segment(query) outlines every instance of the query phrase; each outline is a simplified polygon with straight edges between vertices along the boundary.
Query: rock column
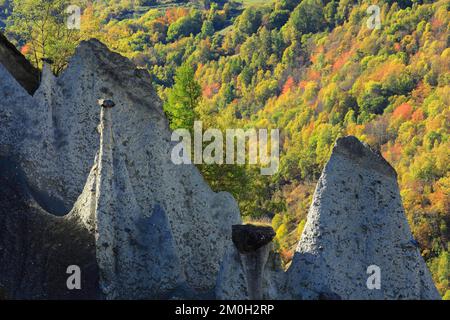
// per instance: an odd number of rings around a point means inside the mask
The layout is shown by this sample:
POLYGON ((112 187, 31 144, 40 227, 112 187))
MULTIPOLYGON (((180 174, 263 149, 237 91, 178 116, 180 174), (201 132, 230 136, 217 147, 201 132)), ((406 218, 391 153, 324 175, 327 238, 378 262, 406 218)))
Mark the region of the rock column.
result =
POLYGON ((271 227, 248 225, 234 225, 232 231, 232 240, 239 252, 243 265, 250 300, 261 300, 263 297, 263 275, 265 266, 272 246, 271 242, 275 235, 274 231, 271 227))
POLYGON ((111 109, 116 104, 109 100, 99 100, 98 102, 101 108, 100 125, 100 148, 98 162, 98 167, 96 189, 96 232, 97 258, 100 268, 100 282, 101 288, 107 298, 112 299, 116 298, 116 278, 111 278, 116 275, 115 265, 117 255, 114 251, 115 245, 115 235, 110 231, 115 224, 114 217, 114 206, 112 197, 114 193, 113 178, 114 174, 113 163, 113 142, 111 109))

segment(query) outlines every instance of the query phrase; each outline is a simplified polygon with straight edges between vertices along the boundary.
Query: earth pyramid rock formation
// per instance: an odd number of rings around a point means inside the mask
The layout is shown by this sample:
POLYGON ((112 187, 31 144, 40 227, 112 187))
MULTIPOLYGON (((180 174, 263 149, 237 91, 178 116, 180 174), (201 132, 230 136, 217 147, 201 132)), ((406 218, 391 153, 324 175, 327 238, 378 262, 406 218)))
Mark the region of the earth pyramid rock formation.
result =
POLYGON ((168 298, 184 281, 182 269, 176 252, 175 243, 167 216, 160 205, 156 205, 153 211, 144 214, 139 208, 124 159, 124 155, 121 146, 115 144, 112 120, 112 101, 108 100, 102 103, 100 129, 100 149, 84 190, 69 217, 84 224, 86 228, 95 234, 97 264, 100 271, 99 285, 106 299, 168 298))
POLYGON ((0 63, 0 156, 11 158, 22 168, 29 196, 43 213, 70 221, 96 237, 95 244, 101 289, 107 298, 125 297, 135 284, 138 289, 129 298, 159 298, 164 297, 213 298, 219 269, 227 247, 231 246, 231 226, 241 222, 237 203, 230 194, 213 192, 194 165, 174 165, 171 160, 172 145, 171 134, 159 98, 152 88, 151 79, 147 72, 136 68, 128 59, 111 51, 96 39, 80 43, 65 72, 58 77, 53 76, 48 65, 44 66, 40 86, 32 97, 0 63), (100 112, 97 102, 102 98, 114 101, 115 105, 105 116, 103 123, 111 116, 111 127, 101 128, 103 139, 99 139, 100 112), (148 268, 147 274, 140 276, 132 272, 129 278, 123 278, 127 270, 136 267, 139 271, 148 268), (150 257, 156 245, 162 243, 166 245, 157 252, 162 257, 150 257), (163 283, 160 290, 150 297, 147 293, 159 282, 163 283), (114 261, 106 261, 113 248, 118 251, 114 261), (117 230, 116 225, 123 224, 128 226, 127 230, 117 230), (106 188, 111 188, 113 194, 107 196, 106 188), (111 262, 119 263, 115 269, 110 266, 111 262), (172 260, 170 268, 166 270, 168 260, 172 260), (143 260, 136 266, 139 254, 143 260), (155 271, 158 267, 168 274, 155 271), (126 238, 129 231, 135 236, 126 238), (130 215, 126 217, 120 216, 126 212, 130 215), (113 246, 123 241, 123 246, 113 246))
POLYGON ((296 250, 292 264, 287 273, 287 293, 294 298, 313 299, 321 298, 340 299, 440 299, 430 274, 409 229, 398 188, 396 172, 381 156, 352 136, 337 139, 330 159, 323 171, 316 189, 301 239, 296 250), (370 266, 379 267, 381 277, 379 289, 368 289, 367 280, 373 273, 370 266))
POLYGON ((281 270, 278 256, 269 250, 273 231, 256 241, 243 237, 236 248, 232 241, 232 226, 241 224, 238 206, 230 194, 213 192, 194 165, 175 165, 171 160, 173 142, 161 102, 153 89, 149 74, 96 40, 82 42, 63 73, 58 78, 53 75, 47 61, 40 76, 41 80, 35 94, 36 73, 3 37, 0 46, 0 295, 15 299, 203 299, 252 299, 440 299, 405 218, 394 169, 379 155, 352 136, 338 139, 317 186, 304 231, 288 272, 281 270), (82 290, 69 291, 67 285, 67 266, 78 265, 82 271, 82 290), (367 287, 370 270, 380 270, 380 288, 367 287), (241 254, 249 250, 253 255, 241 254))

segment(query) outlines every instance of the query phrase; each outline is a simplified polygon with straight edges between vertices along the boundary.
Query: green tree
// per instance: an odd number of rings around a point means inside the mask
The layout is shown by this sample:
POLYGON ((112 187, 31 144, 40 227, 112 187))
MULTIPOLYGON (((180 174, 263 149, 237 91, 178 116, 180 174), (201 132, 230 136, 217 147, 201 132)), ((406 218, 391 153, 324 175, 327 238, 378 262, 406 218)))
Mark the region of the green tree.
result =
POLYGON ((177 69, 174 79, 174 86, 170 89, 168 89, 167 100, 164 105, 164 109, 169 119, 170 123, 172 129, 183 128, 188 129, 192 129, 196 117, 196 113, 195 109, 197 106, 201 97, 201 87, 195 79, 194 70, 189 64, 184 64, 177 69))
POLYGON ((336 18, 339 1, 332 0, 325 6, 324 11, 324 17, 329 27, 332 28, 336 26, 336 18))
POLYGON ((260 10, 256 8, 252 7, 250 7, 245 10, 239 18, 237 27, 240 32, 244 34, 251 35, 257 31, 260 26, 262 22, 262 14, 260 10))
POLYGON ((215 30, 212 21, 208 20, 205 20, 203 23, 201 31, 202 36, 205 37, 211 36, 214 35, 215 30))
POLYGON ((362 112, 377 114, 382 114, 384 110, 388 104, 388 101, 385 95, 385 91, 380 83, 372 81, 369 81, 366 85, 363 93, 358 97, 357 101, 360 108, 362 112))
POLYGON ((388 77, 383 85, 383 87, 389 95, 406 95, 414 89, 416 85, 413 76, 405 72, 393 75, 388 77))
POLYGON ((272 12, 269 16, 269 23, 268 25, 270 29, 280 29, 288 20, 290 15, 290 11, 288 10, 277 10, 272 12))
POLYGON ((193 10, 190 15, 180 18, 169 26, 167 34, 167 38, 169 41, 173 41, 183 37, 189 36, 191 34, 195 35, 201 32, 202 26, 202 21, 201 12, 197 10, 193 10))
POLYGON ((449 252, 443 251, 442 252, 439 257, 438 269, 438 273, 437 274, 439 282, 441 283, 443 287, 447 287, 448 288, 450 276, 450 256, 449 252))
POLYGON ((67 64, 68 58, 72 55, 77 44, 80 38, 80 30, 68 28, 67 23, 69 14, 66 10, 71 4, 69 0, 57 0, 53 1, 41 0, 12 0, 12 13, 8 20, 7 32, 13 35, 21 45, 28 44, 30 48, 29 56, 37 67, 42 67, 42 63, 41 59, 45 58, 53 60, 53 64, 52 69, 55 74, 59 74, 67 64))

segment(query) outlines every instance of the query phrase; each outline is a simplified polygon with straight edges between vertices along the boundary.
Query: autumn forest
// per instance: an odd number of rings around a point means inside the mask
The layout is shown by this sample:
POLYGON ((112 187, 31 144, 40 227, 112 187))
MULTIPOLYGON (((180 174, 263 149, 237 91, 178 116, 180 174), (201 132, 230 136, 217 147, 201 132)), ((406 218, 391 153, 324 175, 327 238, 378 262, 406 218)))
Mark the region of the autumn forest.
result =
POLYGON ((198 165, 213 189, 229 191, 237 198, 244 220, 272 225, 276 233, 276 245, 285 265, 289 265, 304 225, 316 183, 329 156, 334 142, 339 136, 354 135, 381 153, 397 172, 402 199, 410 226, 442 297, 450 299, 450 27, 450 0, 429 1, 425 0, 346 0, 204 1, 110 0, 91 1, 61 0, 0 0, 0 28, 37 67, 42 67, 41 58, 53 59, 54 74, 63 72, 79 41, 95 37, 151 74, 155 88, 161 98, 172 129, 181 128, 192 129, 194 120, 202 120, 205 128, 279 128, 281 140, 280 168, 274 176, 262 176, 257 165, 198 165), (67 28, 67 21, 74 12, 66 10, 71 4, 80 7, 80 28, 67 28), (369 9, 373 4, 379 11, 375 21, 369 9))

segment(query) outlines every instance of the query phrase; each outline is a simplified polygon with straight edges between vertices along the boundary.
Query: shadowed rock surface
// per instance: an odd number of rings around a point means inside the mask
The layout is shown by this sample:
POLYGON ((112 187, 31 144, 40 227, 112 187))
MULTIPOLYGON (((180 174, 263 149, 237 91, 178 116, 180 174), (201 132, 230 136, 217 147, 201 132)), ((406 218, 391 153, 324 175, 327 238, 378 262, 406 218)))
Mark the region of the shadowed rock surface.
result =
POLYGON ((232 225, 232 240, 234 244, 240 253, 249 253, 255 251, 271 242, 276 235, 272 227, 268 226, 259 226, 249 224, 245 225, 232 225))
POLYGON ((2 188, 0 194, 0 286, 6 299, 96 299, 101 297, 98 288, 98 270, 96 262, 95 241, 93 235, 79 225, 72 223, 69 219, 56 217, 49 214, 36 203, 21 169, 13 160, 5 158, 0 158, 0 184, 2 188), (66 281, 69 276, 66 272, 68 265, 78 265, 82 271, 81 290, 67 290, 66 281))
POLYGON ((0 63, 13 75, 16 80, 29 94, 33 94, 39 86, 39 70, 33 67, 29 61, 13 46, 1 32, 0 34, 0 63))
POLYGON ((346 299, 441 299, 417 247, 406 245, 411 242, 412 236, 405 215, 397 183, 395 170, 378 154, 362 143, 354 136, 337 139, 330 159, 323 171, 315 192, 303 233, 287 275, 287 295, 295 299, 341 298, 346 299), (381 289, 369 290, 366 284, 369 275, 366 269, 372 265, 377 265, 381 270, 381 289))

